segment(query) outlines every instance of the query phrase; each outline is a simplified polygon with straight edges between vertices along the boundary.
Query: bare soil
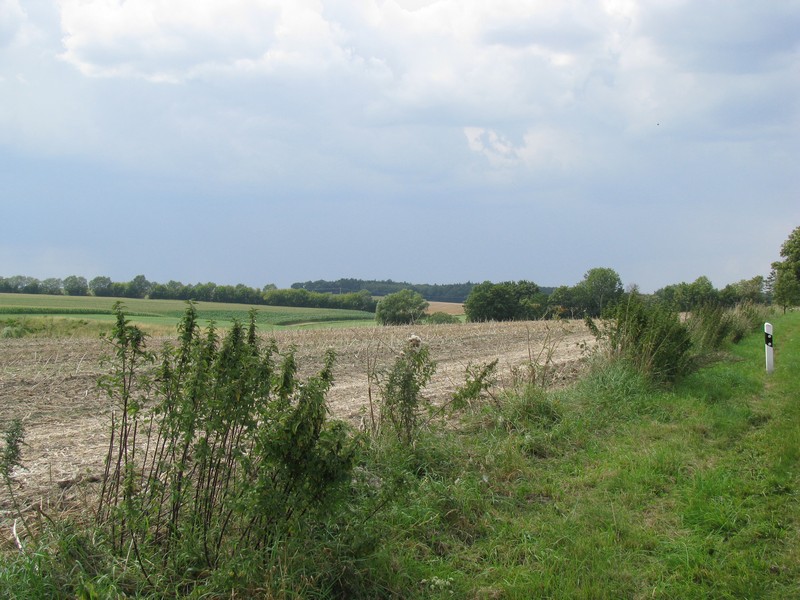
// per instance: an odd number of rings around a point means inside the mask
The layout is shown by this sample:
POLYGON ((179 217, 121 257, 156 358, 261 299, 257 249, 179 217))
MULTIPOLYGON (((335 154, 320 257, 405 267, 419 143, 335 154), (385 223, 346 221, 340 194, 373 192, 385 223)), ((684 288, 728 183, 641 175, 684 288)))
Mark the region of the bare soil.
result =
MULTIPOLYGON (((86 490, 78 483, 100 478, 109 439, 110 416, 114 406, 96 384, 98 376, 106 372, 100 360, 110 350, 102 340, 77 338, 0 340, 0 431, 14 418, 21 418, 25 427, 24 466, 14 471, 15 495, 28 511, 35 505, 54 512, 73 505, 86 490)), ((370 390, 367 374, 370 363, 380 371, 389 367, 411 334, 421 337, 437 364, 436 374, 424 394, 434 403, 445 403, 455 389, 464 383, 466 366, 498 360, 498 389, 507 388, 527 372, 527 365, 548 365, 553 384, 573 379, 579 370, 583 346, 591 343, 591 337, 581 322, 549 322, 502 323, 282 331, 272 334, 281 349, 296 345, 298 362, 304 377, 320 369, 325 350, 332 347, 337 353, 334 386, 329 395, 332 416, 359 424, 367 420, 370 390)), ((0 539, 7 538, 13 520, 10 498, 5 488, 0 493, 0 539)), ((169 338, 151 338, 149 348, 158 349, 169 338)))
POLYGON ((426 312, 429 314, 440 312, 456 316, 465 314, 463 303, 439 302, 429 302, 429 306, 426 312))

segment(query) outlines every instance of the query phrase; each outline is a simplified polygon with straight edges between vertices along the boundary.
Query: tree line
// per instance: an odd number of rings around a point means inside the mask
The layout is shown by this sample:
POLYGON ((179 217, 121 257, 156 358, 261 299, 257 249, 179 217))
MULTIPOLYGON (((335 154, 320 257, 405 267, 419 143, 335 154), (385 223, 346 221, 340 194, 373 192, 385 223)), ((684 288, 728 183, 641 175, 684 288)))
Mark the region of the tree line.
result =
POLYGON ((223 303, 357 310, 375 313, 377 303, 366 290, 342 294, 320 293, 301 289, 278 290, 274 284, 268 284, 259 289, 240 284, 234 285, 219 285, 212 283, 185 284, 172 280, 164 284, 150 281, 143 275, 138 275, 128 282, 116 282, 105 276, 99 276, 89 280, 81 276, 71 275, 63 279, 53 278, 43 280, 20 275, 9 277, 0 277, 0 293, 14 293, 105 297, 114 298, 188 300, 223 303))
POLYGON ((404 282, 396 282, 390 279, 386 280, 368 280, 349 278, 333 281, 321 280, 292 283, 291 289, 303 289, 316 292, 338 294, 358 292, 364 290, 368 291, 372 296, 384 296, 404 290, 412 290, 430 302, 444 302, 463 303, 469 295, 475 284, 471 282, 450 284, 415 284, 404 282))
MULTIPOLYGON (((379 312, 378 322, 391 324, 416 321, 427 311, 429 301, 463 302, 467 320, 477 322, 561 318, 599 317, 624 296, 623 283, 618 273, 610 267, 591 268, 577 285, 547 288, 526 280, 517 281, 452 284, 412 284, 401 282, 354 279, 322 280, 294 284, 288 289, 277 289, 273 283, 259 289, 240 284, 234 286, 203 283, 185 285, 174 280, 163 284, 148 281, 144 275, 138 275, 128 282, 113 282, 109 277, 99 276, 87 281, 84 277, 72 275, 63 279, 52 278, 43 280, 24 276, 0 277, 0 293, 91 295, 102 297, 167 299, 318 308, 332 308, 379 312), (382 296, 383 310, 372 296, 382 296)), ((800 227, 796 227, 779 250, 782 260, 772 263, 769 277, 756 276, 716 289, 708 277, 702 276, 690 283, 683 282, 666 286, 653 293, 653 298, 671 309, 686 312, 708 305, 731 307, 741 303, 774 304, 786 308, 800 304, 800 227)))
MULTIPOLYGON (((611 312, 626 295, 620 275, 610 267, 591 268, 577 285, 545 288, 526 280, 495 283, 488 281, 473 286, 463 304, 467 320, 472 322, 526 320, 556 318, 595 318, 611 312)), ((729 284, 717 290, 707 276, 701 276, 691 283, 683 282, 666 286, 653 293, 649 298, 671 311, 689 312, 712 306, 726 308, 745 303, 774 304, 786 308, 800 304, 800 227, 797 227, 781 247, 783 260, 773 263, 769 277, 758 276, 729 284)), ((415 322, 423 317, 428 306, 422 295, 409 289, 387 295, 380 302, 375 316, 381 324, 399 324, 415 322)), ((633 285, 630 291, 637 291, 633 285)))
MULTIPOLYGON (((495 283, 487 282, 476 285, 464 305, 468 321, 498 321, 555 318, 601 317, 607 309, 612 309, 625 294, 622 281, 617 272, 610 268, 593 268, 586 273, 582 281, 573 286, 560 286, 548 294, 534 282, 526 281, 495 283)), ((682 282, 661 288, 652 294, 652 299, 673 310, 686 312, 710 305, 729 307, 748 302, 759 304, 774 302, 784 307, 800 303, 800 292, 793 297, 781 291, 780 285, 790 288, 788 281, 798 282, 798 277, 791 278, 788 273, 800 274, 800 260, 788 263, 793 266, 773 265, 773 271, 769 278, 758 276, 727 285, 716 290, 708 277, 702 276, 691 283, 682 282)), ((800 243, 798 243, 798 259, 800 259, 800 243)))

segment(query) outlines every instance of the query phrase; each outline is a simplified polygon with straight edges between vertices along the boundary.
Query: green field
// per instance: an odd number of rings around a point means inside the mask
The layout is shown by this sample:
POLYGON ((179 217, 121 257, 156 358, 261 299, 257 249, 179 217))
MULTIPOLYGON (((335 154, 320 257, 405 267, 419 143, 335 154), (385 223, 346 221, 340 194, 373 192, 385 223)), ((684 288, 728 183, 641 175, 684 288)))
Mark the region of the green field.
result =
MULTIPOLYGON (((121 301, 130 320, 151 331, 174 330, 188 303, 177 300, 122 299, 110 298, 13 294, 0 294, 0 329, 17 324, 26 324, 37 330, 41 329, 40 325, 49 323, 52 329, 54 320, 63 321, 55 329, 63 329, 66 320, 77 321, 88 330, 114 322, 113 307, 116 301, 121 301)), ((361 326, 374 324, 374 314, 366 312, 348 310, 261 306, 221 303, 197 302, 197 308, 201 324, 205 326, 212 321, 220 328, 227 328, 236 320, 248 322, 250 309, 256 308, 257 313, 256 320, 260 330, 265 331, 283 328, 347 326, 361 326)), ((72 327, 66 326, 68 330, 80 330, 73 323, 72 327)))

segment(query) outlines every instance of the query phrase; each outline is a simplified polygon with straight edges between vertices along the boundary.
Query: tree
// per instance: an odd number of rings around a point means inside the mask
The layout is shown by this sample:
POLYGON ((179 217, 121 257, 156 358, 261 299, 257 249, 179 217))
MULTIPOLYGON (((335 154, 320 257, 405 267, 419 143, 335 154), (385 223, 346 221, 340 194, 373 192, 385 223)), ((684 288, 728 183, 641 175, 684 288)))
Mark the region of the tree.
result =
POLYGON ((726 285, 719 293, 719 299, 722 304, 726 306, 734 306, 742 302, 765 303, 764 287, 765 283, 763 276, 756 276, 748 280, 741 280, 738 282, 726 285))
POLYGON ((623 293, 623 287, 621 279, 617 272, 610 268, 593 268, 586 273, 583 280, 577 286, 582 293, 585 311, 591 316, 600 316, 605 306, 619 299, 623 293))
POLYGON ((800 305, 800 282, 795 274, 795 267, 791 262, 785 261, 773 263, 773 273, 771 274, 772 284, 772 297, 773 303, 783 308, 784 314, 788 307, 800 305))
POLYGON ((781 247, 780 254, 785 260, 772 263, 772 272, 769 277, 773 302, 783 307, 784 311, 789 307, 800 304, 800 227, 796 227, 781 247))
POLYGON ((718 302, 718 293, 709 278, 705 276, 700 276, 693 283, 689 284, 689 298, 688 302, 690 310, 706 304, 718 302))
POLYGON ((39 293, 50 295, 62 295, 63 291, 63 281, 59 278, 50 278, 43 280, 40 284, 39 293))
POLYGON ((457 324, 461 322, 459 318, 452 314, 446 313, 441 311, 437 311, 429 315, 426 319, 426 323, 431 324, 457 324))
POLYGON ((796 279, 800 280, 800 225, 792 231, 787 239, 781 246, 780 255, 785 258, 784 262, 790 264, 794 272, 796 279))
POLYGON ((380 324, 388 325, 413 324, 421 319, 424 315, 429 305, 420 294, 407 289, 387 295, 379 301, 376 310, 376 319, 380 324))
POLYGON ((90 280, 88 284, 89 289, 94 296, 101 297, 108 297, 112 295, 112 281, 110 277, 104 276, 98 276, 90 280))
POLYGON ((554 316, 559 317, 563 317, 568 316, 573 319, 583 311, 578 300, 578 294, 575 287, 563 285, 555 289, 550 295, 548 299, 549 306, 554 316))
POLYGON ((494 284, 488 281, 475 285, 464 304, 464 309, 469 322, 524 320, 539 318, 544 312, 547 300, 546 296, 542 294, 538 285, 530 281, 522 280, 517 282, 511 281, 494 284))
POLYGON ((85 277, 73 275, 70 275, 63 280, 63 289, 66 294, 72 296, 87 296, 89 288, 85 277))
POLYGON ((141 299, 146 297, 149 293, 153 284, 147 280, 144 275, 137 275, 132 281, 128 283, 125 291, 124 296, 130 298, 137 298, 141 299))

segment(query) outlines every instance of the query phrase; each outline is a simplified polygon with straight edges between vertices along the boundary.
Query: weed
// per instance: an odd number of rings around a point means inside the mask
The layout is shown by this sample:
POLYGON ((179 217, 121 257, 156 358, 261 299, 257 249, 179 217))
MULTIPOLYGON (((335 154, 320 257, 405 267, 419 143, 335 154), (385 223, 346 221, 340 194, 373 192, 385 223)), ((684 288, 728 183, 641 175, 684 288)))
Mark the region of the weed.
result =
POLYGON ((430 357, 429 349, 415 335, 408 340, 381 384, 382 403, 381 408, 381 421, 392 428, 399 439, 406 445, 411 445, 417 433, 419 419, 427 404, 421 393, 435 372, 436 364, 430 357))
MULTIPOLYGON (((16 467, 21 466, 22 448, 25 436, 24 428, 20 419, 14 419, 4 432, 4 446, 0 458, 0 474, 12 501, 13 507, 18 519, 22 522, 28 537, 33 538, 32 534, 22 512, 13 489, 13 471, 16 467)), ((16 530, 16 518, 15 520, 13 534, 17 545, 20 550, 25 550, 16 530)))
POLYGON ((490 389, 496 381, 496 371, 498 363, 497 359, 487 363, 478 365, 468 364, 465 370, 465 383, 455 391, 451 400, 451 407, 455 410, 459 410, 476 402, 485 394, 491 395, 490 389))
POLYGON ((688 329, 680 320, 677 313, 659 303, 645 301, 639 294, 634 292, 628 295, 627 301, 619 303, 601 329, 591 319, 587 318, 587 325, 594 334, 599 342, 604 343, 610 360, 622 360, 633 367, 654 382, 661 383, 672 382, 689 371, 691 364, 691 339, 688 329))
POLYGON ((154 574, 160 562, 169 582, 191 588, 215 570, 229 564, 244 548, 252 549, 266 566, 273 562, 275 550, 287 539, 310 526, 334 504, 337 490, 348 482, 356 446, 343 423, 326 423, 325 394, 332 383, 333 353, 327 354, 322 372, 306 381, 297 381, 294 354, 291 349, 277 368, 275 344, 260 347, 252 315, 248 331, 237 322, 222 341, 212 326, 201 336, 194 306, 190 303, 179 329, 180 345, 163 349, 154 382, 140 376, 138 366, 152 361, 141 332, 125 320, 121 307, 117 306, 117 325, 112 334, 113 370, 100 384, 117 403, 121 412, 114 420, 97 516, 107 531, 114 553, 131 553, 152 590, 162 589, 154 574), (144 411, 146 395, 153 394, 152 410, 144 411))

